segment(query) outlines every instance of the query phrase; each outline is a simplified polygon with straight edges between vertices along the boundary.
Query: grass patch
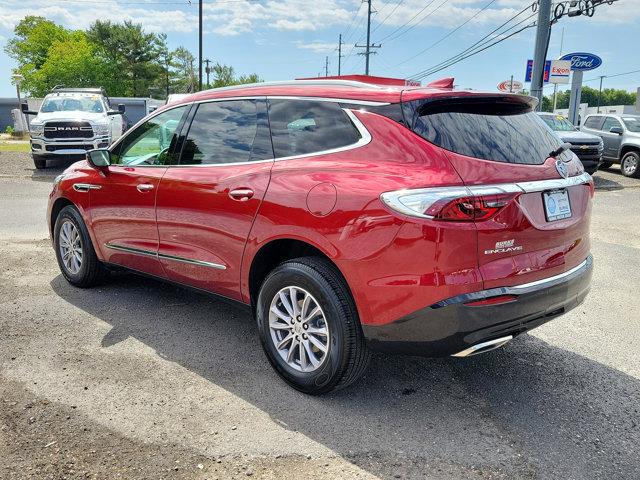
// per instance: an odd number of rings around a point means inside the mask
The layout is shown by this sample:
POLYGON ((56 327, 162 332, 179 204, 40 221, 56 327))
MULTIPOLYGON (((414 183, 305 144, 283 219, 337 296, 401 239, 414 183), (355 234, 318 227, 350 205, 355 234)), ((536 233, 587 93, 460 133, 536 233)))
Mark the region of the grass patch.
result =
POLYGON ((29 153, 31 150, 29 143, 9 142, 0 142, 0 152, 16 152, 29 153))

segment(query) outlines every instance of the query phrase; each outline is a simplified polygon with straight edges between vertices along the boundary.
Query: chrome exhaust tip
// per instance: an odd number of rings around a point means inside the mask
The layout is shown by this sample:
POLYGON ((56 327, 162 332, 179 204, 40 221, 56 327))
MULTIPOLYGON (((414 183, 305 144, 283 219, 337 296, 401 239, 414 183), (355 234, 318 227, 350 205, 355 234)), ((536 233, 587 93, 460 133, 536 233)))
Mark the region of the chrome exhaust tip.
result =
POLYGON ((509 335, 504 337, 480 343, 472 346, 462 351, 450 356, 457 357, 467 357, 487 352, 498 348, 504 345, 514 338, 512 335, 509 335))

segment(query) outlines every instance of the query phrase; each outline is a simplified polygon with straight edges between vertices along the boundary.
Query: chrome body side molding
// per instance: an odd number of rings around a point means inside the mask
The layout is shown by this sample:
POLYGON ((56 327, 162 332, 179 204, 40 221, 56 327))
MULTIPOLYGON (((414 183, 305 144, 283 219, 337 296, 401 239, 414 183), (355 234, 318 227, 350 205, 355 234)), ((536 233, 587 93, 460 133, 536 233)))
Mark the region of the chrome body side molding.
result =
POLYGON ((227 269, 225 265, 182 257, 159 253, 154 251, 136 248, 132 247, 128 247, 110 243, 103 244, 108 249, 145 256, 154 257, 158 259, 162 259, 171 260, 189 264, 223 270, 227 269))

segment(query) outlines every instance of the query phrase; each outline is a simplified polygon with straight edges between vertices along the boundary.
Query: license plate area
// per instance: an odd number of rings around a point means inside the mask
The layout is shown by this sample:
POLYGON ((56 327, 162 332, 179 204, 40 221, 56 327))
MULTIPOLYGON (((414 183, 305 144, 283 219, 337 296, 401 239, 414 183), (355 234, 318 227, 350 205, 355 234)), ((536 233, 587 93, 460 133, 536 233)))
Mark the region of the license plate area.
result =
POLYGON ((543 192, 543 199, 545 214, 547 221, 550 222, 566 219, 572 216, 571 206, 569 196, 567 189, 556 189, 549 191, 543 192))

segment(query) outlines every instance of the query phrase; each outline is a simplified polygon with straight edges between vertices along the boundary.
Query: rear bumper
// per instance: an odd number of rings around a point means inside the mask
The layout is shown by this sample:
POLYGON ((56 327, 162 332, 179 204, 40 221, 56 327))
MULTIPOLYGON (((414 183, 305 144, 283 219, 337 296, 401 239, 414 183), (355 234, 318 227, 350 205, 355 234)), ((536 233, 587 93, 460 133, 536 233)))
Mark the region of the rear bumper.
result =
POLYGON ((372 349, 392 352, 435 357, 455 354, 479 343, 511 335, 515 336, 540 325, 571 310, 583 301, 590 289, 593 266, 593 261, 590 255, 586 260, 576 267, 560 275, 518 286, 494 288, 450 298, 415 312, 393 323, 379 326, 363 325, 363 331, 372 349), (471 306, 466 304, 505 295, 513 296, 513 300, 505 303, 471 306))

